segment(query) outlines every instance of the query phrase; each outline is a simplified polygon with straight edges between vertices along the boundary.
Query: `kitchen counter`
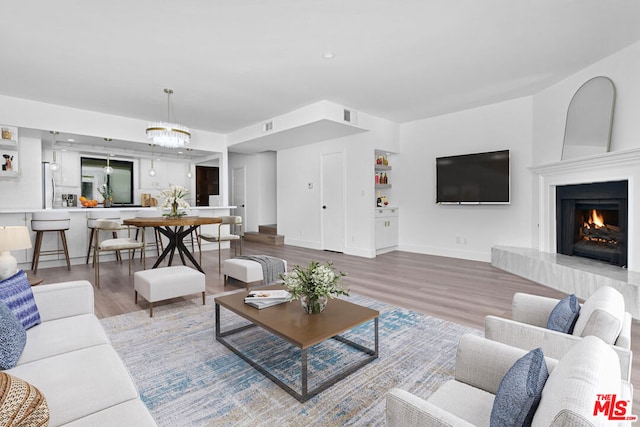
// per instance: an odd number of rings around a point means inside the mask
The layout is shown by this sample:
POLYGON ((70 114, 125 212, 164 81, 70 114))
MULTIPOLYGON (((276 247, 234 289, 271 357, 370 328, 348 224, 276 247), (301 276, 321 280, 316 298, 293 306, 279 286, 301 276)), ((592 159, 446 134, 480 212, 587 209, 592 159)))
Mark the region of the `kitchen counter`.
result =
MULTIPOLYGON (((122 207, 116 206, 109 208, 105 208, 101 206, 90 208, 80 206, 78 207, 56 207, 55 210, 66 210, 70 212, 84 212, 93 209, 111 209, 125 211, 135 211, 143 209, 159 209, 156 207, 139 207, 132 206, 122 207)), ((0 214, 11 213, 29 213, 45 211, 52 209, 32 208, 13 208, 9 209, 5 208, 6 209, 0 209, 0 214)), ((194 207, 191 207, 192 210, 226 210, 235 209, 237 206, 198 206, 194 207)), ((3 225, 0 221, 0 225, 3 225)))
MULTIPOLYGON (((106 209, 119 212, 122 219, 134 218, 137 211, 151 209, 168 211, 168 209, 157 209, 157 207, 138 207, 130 206, 109 208, 99 207, 90 208, 82 207, 67 207, 53 208, 57 210, 67 210, 70 214, 70 228, 65 232, 72 264, 84 263, 90 238, 90 230, 87 226, 88 213, 97 209, 106 209)), ((34 212, 48 211, 52 209, 32 208, 0 208, 0 226, 26 226, 31 231, 31 217, 34 212)), ((217 217, 231 214, 230 210, 237 206, 199 206, 192 208, 202 217, 217 217)), ((21 250, 12 251, 12 255, 17 259, 20 269, 30 270, 33 248, 21 250)), ((58 233, 44 233, 43 237, 42 250, 57 249, 60 244, 58 233)), ((66 264, 65 257, 57 255, 42 256, 40 263, 43 268, 62 265, 66 264)), ((217 225, 201 225, 202 232, 213 233, 217 232, 217 225)), ((217 250, 217 244, 202 241, 202 250, 217 250)), ((151 242, 154 238, 153 228, 147 228, 146 240, 151 242)), ((30 231, 33 245, 35 242, 35 232, 30 231)), ((228 242, 224 242, 222 247, 228 247, 228 242)), ((149 255, 156 255, 149 248, 149 255)), ((127 234, 125 230, 123 236, 127 234)))

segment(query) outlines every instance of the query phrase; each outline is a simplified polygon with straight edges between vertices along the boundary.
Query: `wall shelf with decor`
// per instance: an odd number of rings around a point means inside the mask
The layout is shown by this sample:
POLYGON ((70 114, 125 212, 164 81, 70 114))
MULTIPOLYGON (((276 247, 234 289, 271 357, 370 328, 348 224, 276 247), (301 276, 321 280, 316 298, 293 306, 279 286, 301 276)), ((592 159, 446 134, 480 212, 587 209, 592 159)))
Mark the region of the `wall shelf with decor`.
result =
POLYGON ((375 194, 374 201, 374 207, 381 207, 389 205, 392 194, 388 190, 392 189, 391 176, 392 167, 389 161, 388 157, 391 153, 379 150, 375 150, 374 169, 375 194))
POLYGON ((16 179, 19 175, 18 156, 19 152, 18 147, 18 129, 15 127, 4 125, 0 125, 0 157, 0 163, 2 167, 0 171, 0 178, 7 179, 16 179))

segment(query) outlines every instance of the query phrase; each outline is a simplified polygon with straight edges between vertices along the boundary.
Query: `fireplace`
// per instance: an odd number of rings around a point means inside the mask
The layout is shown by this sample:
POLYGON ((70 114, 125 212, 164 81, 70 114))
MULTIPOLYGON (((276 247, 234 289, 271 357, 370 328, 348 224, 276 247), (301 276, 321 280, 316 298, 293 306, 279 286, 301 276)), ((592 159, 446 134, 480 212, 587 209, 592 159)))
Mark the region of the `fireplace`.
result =
POLYGON ((618 181, 558 186, 556 188, 556 201, 557 253, 594 259, 623 267, 627 265, 628 196, 628 181, 618 181))

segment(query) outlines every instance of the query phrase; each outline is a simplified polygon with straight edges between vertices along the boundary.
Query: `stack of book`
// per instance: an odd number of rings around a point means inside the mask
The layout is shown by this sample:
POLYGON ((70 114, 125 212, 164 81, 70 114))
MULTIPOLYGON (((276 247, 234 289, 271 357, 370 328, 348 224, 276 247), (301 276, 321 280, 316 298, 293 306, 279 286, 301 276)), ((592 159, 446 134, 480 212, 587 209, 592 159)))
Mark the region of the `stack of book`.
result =
POLYGON ((288 291, 284 290, 265 290, 263 291, 251 291, 245 298, 245 303, 258 309, 262 309, 290 301, 290 295, 288 291))

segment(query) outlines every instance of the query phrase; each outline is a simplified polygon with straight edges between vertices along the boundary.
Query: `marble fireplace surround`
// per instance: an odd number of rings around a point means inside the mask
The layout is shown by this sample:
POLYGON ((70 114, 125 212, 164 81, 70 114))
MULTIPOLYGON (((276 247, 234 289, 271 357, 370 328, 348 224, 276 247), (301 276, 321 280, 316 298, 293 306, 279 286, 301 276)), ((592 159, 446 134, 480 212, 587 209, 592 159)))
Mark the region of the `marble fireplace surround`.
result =
POLYGON ((624 296, 626 309, 636 319, 640 319, 640 227, 635 227, 636 212, 640 213, 640 188, 636 188, 636 183, 640 183, 640 148, 563 161, 530 168, 537 175, 538 235, 533 248, 521 248, 500 246, 492 248, 492 265, 518 275, 568 293, 573 293, 580 298, 586 299, 601 286, 609 285, 619 290, 624 296), (556 254, 556 186, 613 181, 628 180, 628 267, 623 268, 584 258, 556 254))

